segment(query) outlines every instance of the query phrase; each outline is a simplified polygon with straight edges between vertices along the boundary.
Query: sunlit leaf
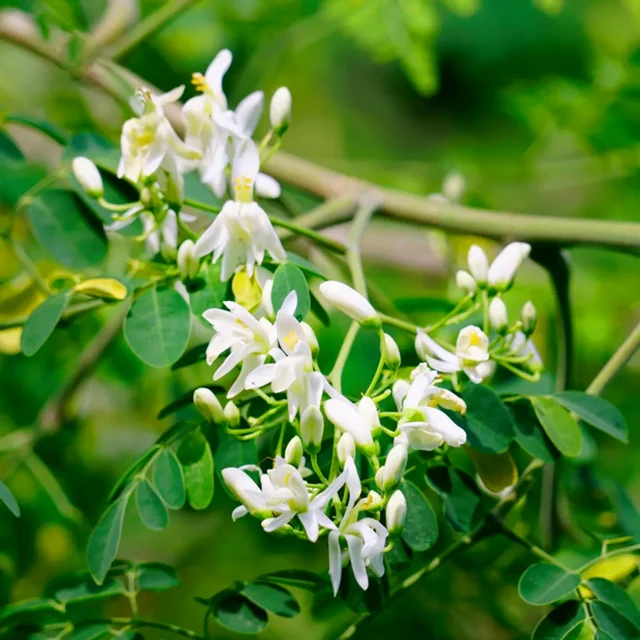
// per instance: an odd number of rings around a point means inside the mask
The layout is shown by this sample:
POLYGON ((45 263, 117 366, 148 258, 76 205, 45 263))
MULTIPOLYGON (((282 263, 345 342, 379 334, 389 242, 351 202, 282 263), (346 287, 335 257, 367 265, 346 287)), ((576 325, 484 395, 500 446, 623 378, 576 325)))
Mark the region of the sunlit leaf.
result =
POLYGON ((496 454, 486 453, 469 448, 466 448, 467 453, 474 465, 478 475, 487 489, 492 492, 499 493, 515 484, 518 478, 518 471, 512 456, 507 452, 496 454))
POLYGON ((126 286, 114 278, 94 278, 82 282, 76 285, 73 290, 76 293, 80 293, 89 296, 109 300, 124 300, 127 296, 128 292, 126 286))
POLYGON ((582 435, 578 424, 564 407, 563 407, 552 397, 536 396, 530 398, 536 414, 541 424, 551 441, 562 454, 568 457, 575 457, 580 453, 582 445, 582 435))
POLYGON ((597 625, 601 631, 607 634, 614 640, 637 640, 640 635, 638 628, 635 624, 608 604, 600 601, 592 601, 590 605, 591 613, 597 625))
POLYGON ((587 581, 587 585, 595 597, 611 607, 634 624, 640 634, 640 610, 627 592, 621 586, 602 578, 592 578, 587 581))
POLYGON ((527 603, 539 606, 550 604, 571 595, 580 585, 580 575, 568 572, 556 565, 544 563, 539 563, 528 567, 521 577, 518 586, 519 594, 527 603))
POLYGON ((624 443, 628 442, 627 426, 624 418, 618 409, 613 405, 600 397, 576 391, 567 391, 554 394, 554 398, 564 407, 592 426, 600 430, 614 438, 624 443))

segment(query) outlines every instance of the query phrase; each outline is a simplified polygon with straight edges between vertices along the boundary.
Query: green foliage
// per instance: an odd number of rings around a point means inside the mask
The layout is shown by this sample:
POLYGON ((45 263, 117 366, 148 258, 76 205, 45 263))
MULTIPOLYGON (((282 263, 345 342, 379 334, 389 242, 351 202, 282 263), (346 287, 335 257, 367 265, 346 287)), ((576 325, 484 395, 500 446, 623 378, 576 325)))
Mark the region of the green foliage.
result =
POLYGON ((640 634, 640 610, 636 604, 624 589, 618 585, 603 578, 591 578, 586 583, 589 588, 596 598, 612 608, 619 614, 623 616, 633 623, 640 634))
POLYGON ((153 470, 153 477, 156 489, 164 502, 170 509, 180 509, 184 506, 186 499, 186 494, 185 483, 182 468, 175 454, 170 449, 166 449, 155 459, 153 470))
POLYGON ((575 457, 580 453, 582 445, 582 435, 578 424, 567 411, 552 397, 532 397, 531 401, 535 412, 542 426, 550 440, 561 453, 568 457, 575 457))
POLYGON ((209 309, 220 308, 224 308, 223 302, 229 299, 228 292, 228 283, 220 281, 220 274, 221 268, 219 264, 208 264, 202 268, 199 275, 187 283, 191 308, 193 314, 201 320, 206 326, 211 326, 202 317, 203 312, 209 309))
POLYGON ((572 634, 583 627, 587 618, 584 606, 574 600, 570 600, 555 608, 540 621, 533 632, 532 640, 564 640, 574 637, 572 634))
POLYGON ((214 462, 209 443, 200 430, 188 434, 181 443, 177 453, 183 471, 188 501, 191 507, 197 510, 205 509, 212 500, 214 491, 214 462))
POLYGON ((32 312, 25 325, 21 338, 21 350, 27 356, 32 356, 41 348, 53 332, 56 326, 60 320, 70 300, 70 296, 69 292, 62 292, 50 296, 46 299, 32 312))
POLYGON ((275 311, 278 311, 287 296, 291 291, 295 291, 297 296, 297 304, 294 316, 299 320, 304 320, 309 312, 310 306, 310 300, 309 289, 304 275, 300 269, 294 265, 290 264, 283 264, 278 267, 274 273, 272 293, 272 303, 275 311))
POLYGON ((528 400, 514 402, 509 404, 514 420, 515 440, 521 448, 532 456, 544 461, 545 462, 552 462, 558 458, 560 454, 551 441, 542 427, 534 408, 528 400))
POLYGON ((518 589, 521 597, 527 602, 537 606, 541 606, 553 603, 572 594, 580 585, 580 576, 575 573, 568 572, 556 565, 543 563, 531 565, 523 574, 519 582, 518 589))
POLYGON ((164 529, 168 523, 168 513, 165 505, 158 492, 152 484, 145 479, 138 483, 135 492, 137 509, 141 520, 149 529, 156 530, 164 529))
POLYGON ((600 430, 623 443, 628 443, 628 435, 626 423, 620 411, 613 405, 600 397, 576 391, 567 391, 554 394, 554 398, 564 407, 592 426, 600 430))
POLYGON ((212 614, 220 624, 237 633, 253 634, 258 633, 266 627, 268 620, 267 612, 262 608, 252 602, 245 596, 234 590, 228 590, 220 593, 212 599, 210 607, 212 614))
POLYGON ((124 495, 110 505, 99 520, 90 537, 87 546, 87 559, 90 572, 95 581, 99 585, 103 584, 108 571, 116 556, 122 534, 123 523, 129 495, 124 495))
POLYGON ((185 351, 191 331, 191 315, 189 306, 177 291, 170 289, 153 287, 148 291, 142 293, 133 304, 124 324, 124 335, 130 347, 141 360, 152 367, 164 367, 175 363, 185 351))
POLYGON ((7 486, 2 482, 0 482, 0 499, 13 514, 14 516, 19 517, 20 515, 20 508, 15 498, 7 486))
POLYGON ((421 490, 413 483, 409 481, 403 481, 401 488, 407 503, 407 513, 404 527, 402 533, 402 538, 409 548, 416 552, 426 551, 434 545, 438 537, 438 524, 436 516, 431 505, 421 490))
POLYGON ((627 618, 619 613, 615 608, 601 601, 593 601, 590 606, 591 614, 595 622, 601 631, 609 636, 614 640, 631 640, 638 637, 639 633, 639 628, 627 618))
POLYGON ((281 586, 264 581, 257 580, 245 584, 242 589, 242 594, 248 598, 254 604, 263 608, 267 611, 276 615, 287 618, 294 617, 300 613, 300 607, 297 601, 288 590, 281 586))

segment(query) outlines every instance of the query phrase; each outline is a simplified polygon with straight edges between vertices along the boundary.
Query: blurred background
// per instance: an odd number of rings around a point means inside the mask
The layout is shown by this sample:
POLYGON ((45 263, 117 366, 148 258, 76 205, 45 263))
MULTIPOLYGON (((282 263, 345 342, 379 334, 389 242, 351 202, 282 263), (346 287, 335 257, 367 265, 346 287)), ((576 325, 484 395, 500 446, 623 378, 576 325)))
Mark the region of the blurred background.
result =
MULTIPOLYGON (((204 70, 219 48, 230 47, 235 58, 224 84, 231 107, 258 87, 269 96, 278 86, 287 85, 293 94, 293 116, 284 149, 339 171, 398 189, 422 194, 439 193, 445 177, 458 174, 465 180, 464 204, 507 211, 574 217, 638 220, 640 180, 640 3, 629 0, 199 0, 120 62, 164 91, 189 81, 192 72, 204 70)), ((61 573, 84 569, 86 539, 120 473, 173 422, 155 418, 162 407, 188 389, 209 381, 210 373, 203 364, 176 372, 145 368, 119 336, 74 399, 71 422, 39 443, 36 454, 14 469, 4 446, 8 434, 33 425, 47 399, 63 384, 78 357, 108 316, 88 315, 62 329, 31 359, 16 354, 15 334, 0 331, 0 478, 5 478, 24 510, 19 521, 0 513, 0 603, 41 595, 50 580, 61 573)), ((131 560, 157 560, 177 564, 182 587, 140 599, 143 615, 199 630, 204 611, 192 596, 210 596, 234 582, 288 566, 326 572, 327 547, 265 536, 255 519, 231 523, 232 502, 218 482, 212 507, 202 514, 185 510, 172 515, 168 529, 152 535, 133 517, 127 518, 120 555, 131 560)), ((526 638, 542 613, 519 600, 516 580, 531 558, 498 538, 482 544, 420 582, 362 633, 366 638, 415 633, 434 639, 526 638)), ((563 463, 560 507, 566 533, 557 541, 569 559, 593 543, 582 524, 602 530, 619 528, 620 515, 611 496, 621 487, 636 502, 640 499, 639 418, 640 359, 636 356, 603 394, 620 408, 630 425, 631 442, 626 446, 597 434, 577 464, 563 463)), ((568 252, 573 274, 570 296, 575 318, 574 389, 584 389, 640 318, 640 274, 635 256, 596 248, 575 248, 568 252)), ((498 247, 482 240, 374 221, 364 240, 364 255, 372 282, 418 322, 426 322, 442 298, 458 296, 451 279, 474 241, 493 253, 498 247)), ((49 120, 71 134, 96 129, 115 141, 127 112, 100 90, 75 81, 72 74, 8 42, 0 42, 0 115, 24 114, 49 120)), ((60 163, 60 148, 38 133, 13 123, 5 128, 29 161, 29 167, 13 174, 4 155, 0 159, 0 214, 6 222, 23 191, 60 163)), ((556 353, 554 296, 545 271, 529 261, 506 300, 514 316, 528 298, 535 302, 540 317, 536 341, 549 368, 538 389, 551 390, 556 353)), ((334 638, 355 616, 341 601, 302 596, 303 614, 292 620, 274 618, 263 633, 264 638, 334 638)), ((104 0, 0 2, 4 12, 16 8, 30 12, 45 30, 89 31, 105 10, 104 0)), ((35 286, 6 245, 0 246, 0 321, 27 313, 39 302, 35 286)), ((377 346, 363 336, 347 369, 348 391, 356 391, 377 361, 377 346)), ((337 320, 320 330, 324 368, 329 368, 347 326, 337 320)), ((37 245, 23 220, 15 231, 42 269, 55 269, 44 248, 37 245)), ((537 532, 537 490, 522 508, 526 532, 537 532)), ((283 198, 289 209, 308 210, 315 200, 287 189, 283 198)), ((164 3, 142 0, 138 11, 144 17, 164 3)), ((125 605, 104 607, 108 615, 126 615, 125 605)), ((403 340, 406 363, 412 363, 411 342, 403 340)), ((437 550, 452 538, 444 525, 437 550)), ((207 339, 200 326, 193 343, 207 339)), ((232 637, 220 626, 213 637, 232 637)))

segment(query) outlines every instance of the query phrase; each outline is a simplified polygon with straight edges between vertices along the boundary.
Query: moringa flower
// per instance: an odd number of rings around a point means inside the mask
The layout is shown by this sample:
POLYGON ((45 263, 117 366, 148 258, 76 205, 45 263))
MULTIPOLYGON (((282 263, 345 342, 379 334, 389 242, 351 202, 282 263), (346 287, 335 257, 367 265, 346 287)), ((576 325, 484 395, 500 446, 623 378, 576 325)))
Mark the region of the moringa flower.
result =
POLYGON ((366 298, 344 283, 337 281, 325 281, 319 285, 320 292, 328 302, 353 320, 364 326, 380 326, 380 319, 376 311, 366 298))
POLYGON ((99 171, 94 163, 89 159, 85 157, 79 156, 72 161, 72 169, 76 178, 86 193, 92 198, 96 199, 101 198, 104 194, 103 182, 99 171))

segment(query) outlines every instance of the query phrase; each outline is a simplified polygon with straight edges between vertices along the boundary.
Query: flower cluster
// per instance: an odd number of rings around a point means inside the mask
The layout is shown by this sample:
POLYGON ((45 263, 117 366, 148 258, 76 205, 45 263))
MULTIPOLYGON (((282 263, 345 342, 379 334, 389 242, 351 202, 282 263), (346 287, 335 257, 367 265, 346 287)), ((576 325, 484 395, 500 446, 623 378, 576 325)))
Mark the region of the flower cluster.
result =
MULTIPOLYGON (((291 95, 285 87, 275 92, 270 105, 270 130, 259 144, 252 139, 263 108, 263 92, 252 93, 231 111, 221 84, 231 63, 231 54, 224 49, 216 57, 204 74, 193 74, 193 85, 202 94, 187 101, 181 109, 186 138, 178 138, 164 111, 183 94, 183 86, 159 97, 141 90, 131 104, 137 116, 124 123, 121 140, 122 158, 117 173, 138 187, 140 200, 124 206, 105 202, 100 173, 88 158, 75 158, 72 169, 88 194, 114 213, 111 231, 141 219, 150 255, 174 261, 181 279, 187 282, 199 273, 203 259, 211 253, 213 262, 221 261, 221 280, 245 276, 260 290, 260 304, 244 305, 239 297, 202 314, 214 331, 206 351, 206 363, 216 368, 212 378, 227 389, 224 409, 215 393, 204 387, 194 392, 194 404, 204 418, 240 440, 259 438, 272 431, 279 433, 269 468, 251 465, 221 469, 224 481, 240 504, 232 514, 233 520, 248 515, 260 520, 264 532, 298 536, 313 543, 328 537, 330 577, 335 591, 339 589, 344 565, 350 564, 357 584, 367 590, 370 572, 381 577, 385 570, 384 556, 401 534, 408 506, 401 485, 412 456, 444 456, 448 448, 464 446, 468 436, 456 418, 468 410, 460 394, 465 384, 482 384, 499 365, 526 379, 536 379, 543 367, 531 339, 536 323, 534 306, 527 302, 516 322, 510 324, 503 298, 531 247, 524 243, 510 243, 490 265, 484 250, 474 245, 468 253, 468 270, 457 272, 457 282, 466 294, 457 306, 433 326, 414 329, 418 366, 402 369, 399 345, 383 329, 383 320, 365 296, 339 281, 324 281, 319 287, 319 297, 363 328, 375 332, 379 339, 379 365, 365 393, 355 399, 341 393, 341 367, 325 376, 318 363, 319 344, 313 328, 302 319, 295 287, 274 309, 274 273, 261 266, 268 252, 273 262, 286 262, 287 255, 258 197, 279 197, 280 185, 260 171, 265 160, 277 147, 290 122, 291 95), (184 174, 193 170, 218 199, 229 195, 212 224, 199 237, 184 225, 191 220, 180 211, 184 200, 184 174), (460 328, 453 348, 438 336, 440 329, 453 329, 476 317, 477 323, 460 328), (191 235, 177 248, 180 230, 191 235)), ((350 343, 345 340, 338 361, 347 360, 350 343)))

